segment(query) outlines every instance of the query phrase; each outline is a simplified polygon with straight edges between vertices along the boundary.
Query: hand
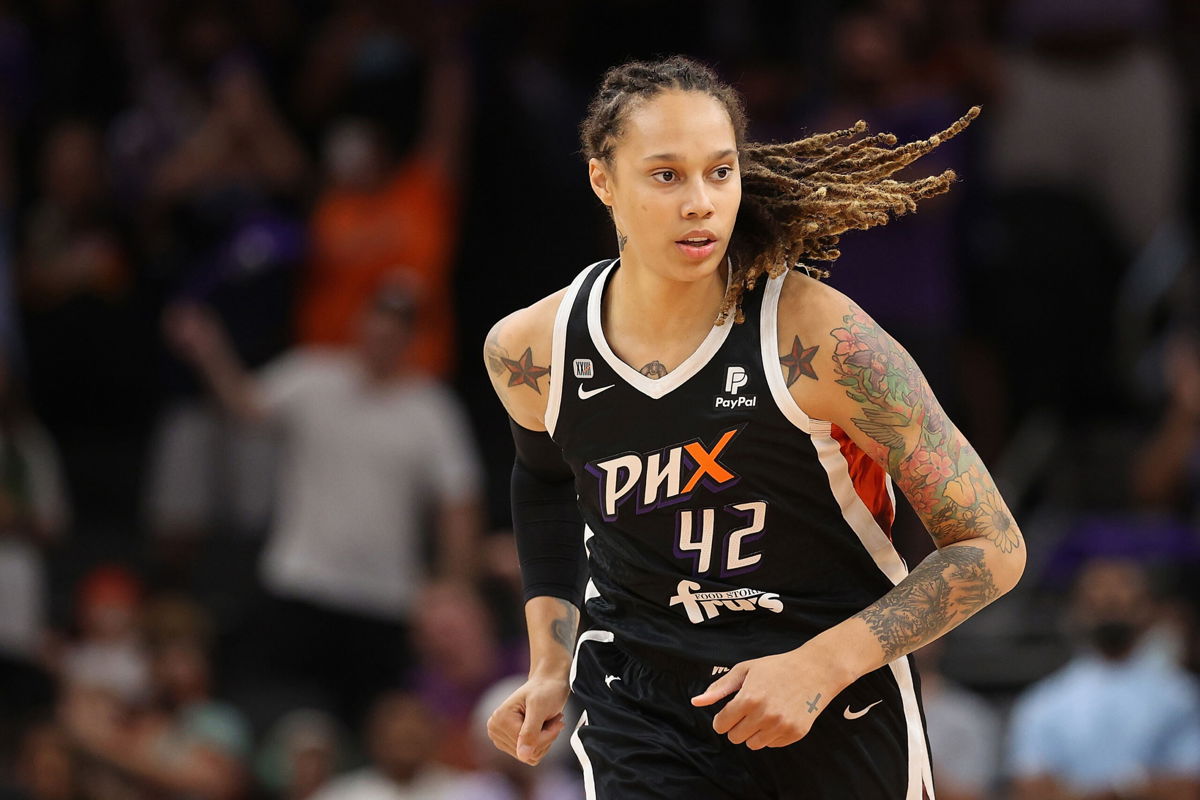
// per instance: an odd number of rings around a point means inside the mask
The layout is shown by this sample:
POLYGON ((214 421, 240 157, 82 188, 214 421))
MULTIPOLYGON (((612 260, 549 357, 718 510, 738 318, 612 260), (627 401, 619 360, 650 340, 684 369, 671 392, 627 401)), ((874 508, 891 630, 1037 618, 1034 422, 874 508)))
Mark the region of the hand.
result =
POLYGON ((567 680, 535 677, 530 679, 505 700, 492 714, 488 722, 488 736, 498 748, 525 763, 535 765, 542 759, 564 726, 563 713, 569 691, 567 680))
POLYGON ((727 673, 710 685, 706 691, 691 699, 694 706, 708 706, 729 695, 735 695, 714 718, 713 727, 717 733, 726 735, 733 744, 745 743, 752 750, 791 745, 806 736, 819 714, 853 679, 837 661, 821 657, 812 647, 806 645, 794 651, 738 663, 727 673))
POLYGON ((214 314, 202 306, 190 303, 178 303, 167 308, 163 316, 162 324, 165 337, 169 345, 182 357, 193 362, 202 362, 220 350, 225 346, 223 329, 214 314))

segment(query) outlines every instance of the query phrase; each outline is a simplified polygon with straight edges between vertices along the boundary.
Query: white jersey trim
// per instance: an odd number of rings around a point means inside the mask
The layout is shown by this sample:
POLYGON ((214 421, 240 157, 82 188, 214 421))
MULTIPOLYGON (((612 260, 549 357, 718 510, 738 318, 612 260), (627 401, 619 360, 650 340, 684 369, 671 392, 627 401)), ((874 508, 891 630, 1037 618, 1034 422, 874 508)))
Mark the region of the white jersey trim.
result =
POLYGON ((580 272, 570 284, 557 309, 552 336, 552 351, 551 356, 549 392, 544 420, 548 434, 553 437, 558 419, 563 388, 567 379, 565 364, 566 336, 571 311, 580 287, 588 274, 603 261, 597 261, 580 272))
POLYGON ((886 575, 893 584, 897 584, 907 576, 908 570, 893 544, 855 490, 846 460, 836 439, 827 431, 812 432, 811 438, 821 463, 828 475, 831 490, 841 509, 844 520, 855 533, 880 570, 886 575))
MULTIPOLYGON (((908 575, 907 567, 892 543, 856 491, 841 446, 827 429, 812 432, 811 438, 821 463, 829 477, 830 487, 846 522, 855 533, 877 566, 895 585, 908 575)), ((932 772, 920 710, 908 657, 901 657, 888 663, 900 690, 906 723, 908 762, 908 785, 904 800, 933 800, 932 772)), ((894 493, 888 477, 887 488, 894 505, 894 493)))
POLYGON ((905 800, 935 800, 931 763, 922 719, 913 679, 910 662, 906 656, 893 661, 888 665, 899 687, 906 723, 908 762, 908 783, 905 800))
POLYGON ((819 421, 811 420, 795 401, 786 384, 780 365, 778 347, 778 305, 784 283, 789 273, 785 273, 768 281, 765 288, 760 316, 760 341, 764 373, 773 398, 781 413, 801 431, 809 433, 822 425, 819 421))
MULTIPOLYGON (((705 339, 689 357, 663 377, 658 379, 648 378, 620 359, 612 350, 604 336, 601 311, 603 292, 609 275, 618 263, 618 258, 604 270, 593 284, 588 300, 587 323, 593 344, 602 357, 618 376, 635 389, 653 399, 659 399, 682 385, 702 369, 716 353, 728 337, 733 324, 730 320, 722 325, 713 325, 705 339)), ((733 271, 730 265, 729 274, 733 271)))

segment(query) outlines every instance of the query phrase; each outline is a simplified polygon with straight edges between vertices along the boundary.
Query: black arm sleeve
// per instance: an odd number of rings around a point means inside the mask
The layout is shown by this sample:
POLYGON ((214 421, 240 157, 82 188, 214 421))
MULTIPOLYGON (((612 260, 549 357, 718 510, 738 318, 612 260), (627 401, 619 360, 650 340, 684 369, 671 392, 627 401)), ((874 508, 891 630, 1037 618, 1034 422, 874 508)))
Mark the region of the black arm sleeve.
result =
POLYGON ((517 453, 512 475, 511 490, 512 517, 526 600, 539 596, 554 596, 568 601, 581 609, 587 576, 587 563, 583 535, 583 522, 578 509, 573 473, 563 458, 561 450, 548 433, 526 430, 509 418, 517 453))

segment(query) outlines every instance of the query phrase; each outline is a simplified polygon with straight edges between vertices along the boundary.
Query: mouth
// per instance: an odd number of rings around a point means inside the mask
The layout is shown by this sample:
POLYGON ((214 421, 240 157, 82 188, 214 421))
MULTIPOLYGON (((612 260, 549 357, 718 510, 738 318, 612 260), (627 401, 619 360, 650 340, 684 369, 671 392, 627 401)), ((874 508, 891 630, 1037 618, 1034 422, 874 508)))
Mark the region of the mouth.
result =
POLYGON ((717 237, 709 231, 693 231, 683 238, 675 242, 678 249, 687 257, 694 260, 702 260, 714 253, 717 243, 717 237))

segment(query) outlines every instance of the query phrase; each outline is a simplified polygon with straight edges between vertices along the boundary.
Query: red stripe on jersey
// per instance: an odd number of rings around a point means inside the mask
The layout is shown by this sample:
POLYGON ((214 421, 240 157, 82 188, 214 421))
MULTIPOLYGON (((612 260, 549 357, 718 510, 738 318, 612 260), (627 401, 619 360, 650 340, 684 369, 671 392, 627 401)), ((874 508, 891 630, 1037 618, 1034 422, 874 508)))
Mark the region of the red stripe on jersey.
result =
POLYGON ((847 469, 856 492, 888 539, 892 539, 892 526, 895 516, 895 510, 886 484, 887 478, 885 470, 852 441, 846 433, 836 425, 830 424, 831 435, 839 444, 841 452, 847 463, 847 469))

